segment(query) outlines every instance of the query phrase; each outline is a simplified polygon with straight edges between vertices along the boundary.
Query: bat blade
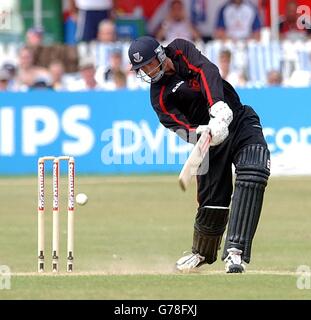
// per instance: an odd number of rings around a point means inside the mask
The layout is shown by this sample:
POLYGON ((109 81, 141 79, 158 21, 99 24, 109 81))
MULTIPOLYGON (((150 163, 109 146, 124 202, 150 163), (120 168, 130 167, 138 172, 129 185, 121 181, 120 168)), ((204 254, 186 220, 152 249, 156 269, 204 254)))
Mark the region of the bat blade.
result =
POLYGON ((198 141, 191 152, 182 169, 179 175, 179 184, 182 190, 186 191, 191 182, 193 176, 199 174, 197 173, 203 174, 208 172, 208 158, 205 164, 204 162, 203 170, 199 170, 199 168, 205 158, 208 154, 210 143, 210 135, 209 131, 204 131, 198 141))

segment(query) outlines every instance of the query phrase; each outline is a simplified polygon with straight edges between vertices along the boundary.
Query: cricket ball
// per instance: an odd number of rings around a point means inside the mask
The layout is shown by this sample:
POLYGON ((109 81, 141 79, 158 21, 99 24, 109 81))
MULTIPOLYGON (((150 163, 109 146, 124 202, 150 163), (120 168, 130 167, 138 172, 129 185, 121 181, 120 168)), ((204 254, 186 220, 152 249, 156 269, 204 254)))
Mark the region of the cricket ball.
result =
POLYGON ((76 203, 80 205, 85 205, 87 203, 88 199, 87 195, 83 193, 80 193, 76 195, 76 203))

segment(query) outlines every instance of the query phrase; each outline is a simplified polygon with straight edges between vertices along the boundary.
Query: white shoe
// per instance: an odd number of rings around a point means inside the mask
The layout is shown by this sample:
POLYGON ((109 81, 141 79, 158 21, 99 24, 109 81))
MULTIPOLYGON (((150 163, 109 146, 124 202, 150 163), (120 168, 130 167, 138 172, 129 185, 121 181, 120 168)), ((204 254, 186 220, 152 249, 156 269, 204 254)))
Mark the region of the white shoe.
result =
POLYGON ((205 259, 206 258, 197 253, 196 254, 192 253, 189 254, 182 257, 176 262, 176 266, 177 270, 182 271, 190 271, 200 266, 204 261, 205 259))
POLYGON ((242 250, 236 249, 237 248, 232 248, 227 250, 229 254, 228 255, 224 261, 226 262, 225 269, 227 273, 241 273, 245 272, 245 265, 242 260, 241 258, 242 250))

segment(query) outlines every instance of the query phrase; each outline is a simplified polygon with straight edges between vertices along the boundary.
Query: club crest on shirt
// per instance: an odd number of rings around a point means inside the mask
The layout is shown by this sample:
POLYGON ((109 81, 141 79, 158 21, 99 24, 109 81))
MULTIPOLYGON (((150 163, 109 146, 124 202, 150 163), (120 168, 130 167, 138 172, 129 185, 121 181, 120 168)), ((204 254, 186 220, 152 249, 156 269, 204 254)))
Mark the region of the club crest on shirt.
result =
POLYGON ((194 90, 195 91, 200 91, 200 86, 199 82, 195 79, 190 79, 188 83, 190 88, 194 90))

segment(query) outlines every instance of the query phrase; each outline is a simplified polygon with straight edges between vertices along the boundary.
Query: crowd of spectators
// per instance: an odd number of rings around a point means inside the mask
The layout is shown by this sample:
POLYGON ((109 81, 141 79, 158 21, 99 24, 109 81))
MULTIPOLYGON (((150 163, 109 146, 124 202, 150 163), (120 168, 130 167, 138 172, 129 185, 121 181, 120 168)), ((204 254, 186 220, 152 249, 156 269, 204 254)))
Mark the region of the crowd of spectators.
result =
MULTIPOLYGON (((113 90, 127 88, 132 89, 143 88, 149 85, 140 82, 130 70, 126 54, 128 42, 119 37, 116 22, 117 15, 114 0, 67 0, 69 13, 76 26, 76 45, 60 44, 44 45, 45 32, 43 28, 31 28, 27 31, 24 42, 20 47, 15 61, 8 61, 2 57, 0 67, 0 91, 24 91, 38 89, 79 91, 84 90, 113 90)), ((236 42, 241 41, 260 41, 263 23, 259 8, 252 2, 244 0, 229 0, 219 9, 215 18, 215 28, 211 34, 205 34, 202 30, 207 0, 194 0, 197 11, 189 7, 190 1, 176 0, 165 0, 165 14, 153 31, 148 33, 154 36, 165 45, 176 38, 183 38, 203 45, 212 40, 223 42, 228 41, 236 42)), ((296 24, 298 17, 296 0, 288 0, 284 16, 280 16, 279 27, 279 35, 281 40, 306 40, 311 39, 310 28, 300 29, 296 24)), ((221 76, 236 87, 244 87, 249 86, 249 76, 245 68, 234 68, 231 57, 236 53, 227 48, 223 48, 219 53, 216 63, 219 68, 221 76)), ((282 77, 282 70, 272 70, 267 71, 265 85, 270 86, 277 86, 289 84, 282 77)), ((311 70, 307 70, 306 79, 306 84, 311 85, 311 70)))

